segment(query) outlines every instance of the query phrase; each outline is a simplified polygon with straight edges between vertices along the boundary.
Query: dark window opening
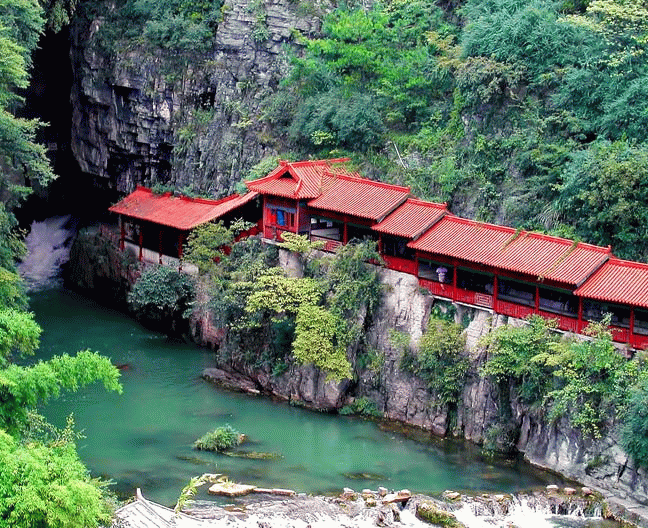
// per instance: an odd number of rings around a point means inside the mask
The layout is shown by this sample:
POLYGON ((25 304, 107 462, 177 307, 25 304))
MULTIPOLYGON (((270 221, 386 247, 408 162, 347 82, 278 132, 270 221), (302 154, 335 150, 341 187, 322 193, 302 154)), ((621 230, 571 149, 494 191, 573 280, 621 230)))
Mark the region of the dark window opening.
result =
POLYGON ((446 264, 433 262, 434 261, 419 260, 418 277, 437 282, 451 284, 453 283, 454 269, 452 266, 446 264))
POLYGON ((407 247, 407 240, 402 238, 383 236, 382 243, 382 251, 384 255, 389 256, 397 257, 405 259, 414 260, 414 254, 412 250, 407 247))
POLYGON ((515 281, 500 279, 498 282, 498 299, 504 300, 529 306, 535 306, 535 292, 536 288, 534 285, 522 283, 515 281))
POLYGON ((598 322, 602 320, 607 313, 611 314, 611 325, 625 328, 629 328, 630 324, 630 308, 619 305, 589 300, 583 300, 583 318, 589 321, 593 321, 598 322))
POLYGON ((359 226, 348 224, 347 227, 347 237, 349 241, 356 239, 361 241, 366 240, 376 240, 376 233, 372 231, 369 227, 363 226, 359 226))
POLYGON ((480 293, 484 293, 489 295, 493 295, 493 276, 481 273, 478 273, 462 269, 457 269, 457 286, 460 288, 480 293))
POLYGON ((544 288, 539 288, 539 306, 540 310, 568 316, 577 317, 578 313, 578 299, 570 293, 544 288))
POLYGON ((648 335, 648 311, 645 310, 635 309, 634 329, 634 333, 644 335, 648 335))

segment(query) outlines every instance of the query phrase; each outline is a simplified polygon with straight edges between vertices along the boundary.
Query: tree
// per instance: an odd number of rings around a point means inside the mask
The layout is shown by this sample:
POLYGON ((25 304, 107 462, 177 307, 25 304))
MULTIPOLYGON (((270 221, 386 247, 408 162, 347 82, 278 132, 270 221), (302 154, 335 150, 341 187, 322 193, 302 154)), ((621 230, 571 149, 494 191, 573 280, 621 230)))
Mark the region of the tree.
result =
POLYGON ((347 343, 344 333, 339 331, 344 328, 344 323, 336 316, 322 307, 304 303, 299 309, 296 318, 295 338, 292 345, 294 356, 300 364, 312 364, 327 373, 327 380, 341 381, 352 377, 351 365, 346 356, 347 343))
POLYGON ((43 29, 44 22, 42 9, 36 0, 0 0, 0 55, 4 58, 0 63, 0 186, 17 198, 24 196, 30 190, 20 184, 21 177, 45 185, 55 178, 43 147, 35 142, 35 132, 41 124, 38 120, 26 120, 15 116, 16 108, 22 101, 15 91, 26 87, 28 83, 28 69, 31 64, 31 53, 35 48, 43 29))
POLYGON ((627 361, 615 348, 608 328, 610 321, 609 315, 600 323, 590 323, 586 332, 594 339, 590 340, 578 339, 558 342, 547 351, 536 356, 532 361, 538 361, 551 369, 555 380, 555 388, 546 394, 544 404, 549 411, 548 416, 551 421, 567 416, 571 426, 579 430, 585 435, 590 435, 599 438, 617 413, 626 407, 628 390, 637 381, 638 369, 637 362, 627 361))
POLYGON ((73 441, 66 439, 50 443, 32 441, 23 443, 0 429, 0 528, 66 528, 107 526, 110 522, 111 511, 103 496, 104 487, 99 481, 89 478, 87 470, 79 459, 73 441))
POLYGON ((408 346, 401 342, 401 346, 405 349, 401 365, 404 370, 411 372, 427 382, 429 389, 436 397, 441 404, 449 404, 456 405, 460 396, 468 367, 468 361, 461 355, 465 348, 466 339, 461 325, 446 320, 431 318, 428 329, 421 337, 418 344, 418 352, 414 354, 408 350, 408 346))
POLYGON ((184 259, 196 265, 202 273, 214 274, 223 268, 217 265, 230 254, 231 248, 238 234, 249 228, 253 225, 240 219, 232 223, 229 227, 225 227, 222 221, 205 223, 192 230, 188 238, 184 254, 184 259))
POLYGON ((185 319, 189 318, 190 307, 195 295, 193 282, 189 275, 167 266, 155 266, 145 269, 128 295, 128 304, 136 312, 138 317, 162 323, 166 331, 175 330, 175 323, 178 318, 185 319))
POLYGON ((621 441, 623 446, 626 451, 640 467, 648 468, 648 379, 644 378, 631 389, 628 407, 621 429, 621 441))
POLYGON ((541 404, 545 396, 552 387, 552 374, 550 369, 534 359, 539 355, 547 352, 559 339, 557 334, 551 332, 552 324, 540 316, 534 315, 528 318, 528 325, 518 327, 506 325, 498 327, 481 339, 480 345, 488 348, 488 358, 481 371, 481 375, 492 377, 504 388, 510 381, 514 383, 521 399, 525 403, 535 405, 541 404))
POLYGON ((648 257, 648 187, 648 147, 620 139, 614 142, 598 141, 581 151, 573 154, 566 168, 563 183, 559 188, 559 199, 554 206, 568 222, 572 218, 578 234, 590 242, 602 245, 612 245, 615 254, 623 258, 643 260, 648 257))

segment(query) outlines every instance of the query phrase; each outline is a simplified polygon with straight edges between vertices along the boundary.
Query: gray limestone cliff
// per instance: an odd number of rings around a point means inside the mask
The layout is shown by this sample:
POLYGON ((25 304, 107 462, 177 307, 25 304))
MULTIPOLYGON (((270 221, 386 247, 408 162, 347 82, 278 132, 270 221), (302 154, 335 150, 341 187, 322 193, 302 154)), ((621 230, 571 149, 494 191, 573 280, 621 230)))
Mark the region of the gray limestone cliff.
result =
MULTIPOLYGON (((295 41, 295 31, 310 35, 318 31, 323 7, 317 2, 309 2, 310 10, 291 0, 243 1, 225 0, 212 51, 208 53, 177 53, 130 46, 109 53, 99 45, 97 36, 105 19, 101 17, 90 20, 79 17, 72 26, 71 50, 73 81, 71 97, 73 110, 71 148, 82 172, 108 187, 124 192, 132 190, 136 184, 168 184, 198 192, 222 195, 229 193, 252 166, 264 157, 277 154, 279 145, 262 118, 263 105, 287 73, 288 52, 299 48, 295 41)), ((106 11, 112 8, 106 1, 106 11)))
MULTIPOLYGON (((436 304, 447 309, 447 303, 439 303, 429 292, 420 288, 415 277, 383 268, 380 272, 384 292, 381 305, 366 326, 365 347, 373 349, 380 360, 375 365, 361 366, 358 350, 351 350, 351 358, 355 364, 356 380, 328 381, 325 374, 313 366, 289 365, 286 371, 279 373, 238 356, 219 361, 218 368, 205 370, 205 377, 233 389, 265 394, 321 411, 335 411, 362 398, 372 401, 384 418, 421 428, 435 435, 460 437, 478 444, 493 443, 521 453, 533 464, 556 472, 604 492, 612 506, 626 518, 631 518, 648 504, 648 476, 645 470, 636 467, 620 447, 613 426, 608 435, 600 439, 586 438, 569 426, 566 418, 550 424, 541 413, 520 404, 513 389, 501 395, 502 388, 478 373, 489 352, 480 347, 479 338, 501 324, 520 325, 524 322, 473 308, 455 306, 456 318, 468 322, 465 355, 470 365, 468 377, 455 408, 438 404, 424 381, 400 368, 403 350, 391 343, 390 335, 393 330, 409 334, 415 343, 425 331, 432 310, 436 304), (502 427, 502 409, 506 410, 506 427, 502 427)), ((133 262, 117 255, 100 237, 89 237, 84 248, 75 248, 71 255, 71 269, 77 270, 77 286, 91 290, 113 273, 113 284, 124 284, 134 281, 133 262)), ((217 349, 223 332, 211 327, 209 313, 195 312, 193 320, 193 336, 198 343, 217 349)), ((282 249, 281 264, 299 276, 299 260, 282 249)), ((648 521, 640 521, 640 525, 648 526, 648 521)), ((648 520, 648 508, 643 516, 648 520)))

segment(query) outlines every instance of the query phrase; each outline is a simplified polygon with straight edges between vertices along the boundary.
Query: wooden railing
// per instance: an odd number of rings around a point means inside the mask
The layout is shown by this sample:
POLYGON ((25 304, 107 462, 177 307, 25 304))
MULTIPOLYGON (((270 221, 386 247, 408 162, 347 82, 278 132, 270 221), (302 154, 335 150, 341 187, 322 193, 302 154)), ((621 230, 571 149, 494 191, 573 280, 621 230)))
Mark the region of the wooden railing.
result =
POLYGON ((322 236, 315 235, 311 235, 310 240, 313 242, 324 242, 324 247, 323 245, 322 250, 329 252, 335 252, 338 247, 342 245, 342 241, 330 239, 322 236))

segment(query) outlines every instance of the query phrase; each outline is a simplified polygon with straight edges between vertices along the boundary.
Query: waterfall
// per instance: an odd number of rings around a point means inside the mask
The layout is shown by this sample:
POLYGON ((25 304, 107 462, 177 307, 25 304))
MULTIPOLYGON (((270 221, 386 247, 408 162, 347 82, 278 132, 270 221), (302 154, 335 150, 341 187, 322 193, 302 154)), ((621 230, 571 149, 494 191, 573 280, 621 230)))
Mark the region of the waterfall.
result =
POLYGON ((470 528, 508 528, 512 526, 517 527, 550 528, 563 527, 590 527, 599 526, 602 521, 600 504, 585 505, 582 501, 564 502, 556 502, 545 496, 513 496, 509 499, 500 502, 482 501, 476 499, 466 500, 461 507, 453 512, 457 519, 470 528))
POLYGON ((18 270, 29 290, 37 290, 52 286, 58 282, 61 266, 68 261, 70 245, 74 231, 70 224, 71 216, 67 215, 50 218, 39 222, 35 221, 31 224, 30 232, 24 240, 27 247, 27 254, 23 260, 18 266, 18 270))

